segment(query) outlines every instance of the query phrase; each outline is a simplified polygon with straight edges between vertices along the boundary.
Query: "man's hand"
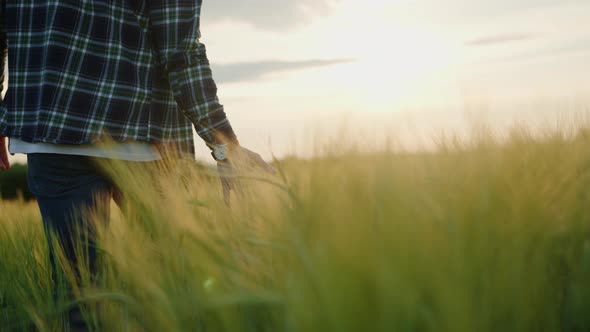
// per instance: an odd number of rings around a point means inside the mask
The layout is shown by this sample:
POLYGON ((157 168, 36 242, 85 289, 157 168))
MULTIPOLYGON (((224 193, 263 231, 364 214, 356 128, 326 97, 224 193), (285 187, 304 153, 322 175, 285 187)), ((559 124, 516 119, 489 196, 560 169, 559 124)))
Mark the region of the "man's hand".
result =
POLYGON ((233 146, 228 152, 227 160, 223 161, 218 161, 217 165, 220 173, 220 177, 223 190, 224 200, 227 205, 230 206, 230 194, 232 190, 235 192, 241 192, 236 177, 236 171, 260 170, 274 175, 277 171, 273 167, 264 161, 260 155, 241 146, 233 146))
POLYGON ((8 159, 8 152, 6 144, 6 137, 0 135, 0 171, 3 170, 8 170, 10 167, 10 163, 8 159))

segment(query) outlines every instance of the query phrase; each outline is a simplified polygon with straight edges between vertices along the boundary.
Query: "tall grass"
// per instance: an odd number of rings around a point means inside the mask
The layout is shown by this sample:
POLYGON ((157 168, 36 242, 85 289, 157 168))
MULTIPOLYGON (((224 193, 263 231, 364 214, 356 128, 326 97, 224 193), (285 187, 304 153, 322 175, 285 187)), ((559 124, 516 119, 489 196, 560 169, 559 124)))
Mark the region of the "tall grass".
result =
MULTIPOLYGON (((110 224, 99 233, 104 262, 99 282, 83 285, 76 293, 78 302, 100 305, 85 316, 92 325, 108 331, 589 331, 590 321, 590 135, 582 129, 546 132, 540 136, 518 127, 503 141, 486 131, 470 140, 443 139, 434 153, 391 152, 361 153, 359 149, 335 149, 323 157, 310 160, 289 159, 276 164, 281 173, 275 177, 241 173, 244 192, 233 198, 231 209, 223 204, 218 181, 210 169, 182 161, 154 179, 140 168, 129 169, 119 163, 108 166, 128 197, 124 215, 114 207, 110 224)), ((68 304, 52 305, 46 249, 39 218, 32 204, 0 202, 0 330, 60 330, 59 314, 68 304)))

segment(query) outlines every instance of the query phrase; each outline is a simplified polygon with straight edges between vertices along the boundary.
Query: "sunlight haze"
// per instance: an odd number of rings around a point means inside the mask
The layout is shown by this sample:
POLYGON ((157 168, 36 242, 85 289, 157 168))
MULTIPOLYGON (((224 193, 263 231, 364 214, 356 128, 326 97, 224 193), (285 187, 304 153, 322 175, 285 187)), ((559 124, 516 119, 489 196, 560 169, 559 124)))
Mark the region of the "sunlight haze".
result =
POLYGON ((585 100, 590 86, 588 57, 590 53, 590 2, 573 0, 475 1, 454 0, 442 2, 433 0, 365 1, 361 3, 353 0, 301 2, 256 0, 243 10, 223 12, 235 2, 219 0, 215 3, 204 1, 202 34, 216 73, 224 74, 219 80, 220 96, 244 144, 260 146, 262 151, 268 151, 270 138, 275 154, 306 153, 293 146, 305 146, 305 140, 319 131, 328 136, 337 133, 345 123, 358 130, 372 132, 376 129, 386 135, 389 128, 397 128, 410 118, 413 125, 436 128, 457 125, 465 116, 465 112, 480 108, 492 122, 499 112, 505 118, 534 115, 537 103, 548 101, 567 106, 564 112, 572 110, 585 100), (272 25, 278 18, 272 14, 283 16, 280 24, 272 25), (276 10, 276 6, 290 10, 276 10), (256 73, 249 71, 255 65, 256 73))

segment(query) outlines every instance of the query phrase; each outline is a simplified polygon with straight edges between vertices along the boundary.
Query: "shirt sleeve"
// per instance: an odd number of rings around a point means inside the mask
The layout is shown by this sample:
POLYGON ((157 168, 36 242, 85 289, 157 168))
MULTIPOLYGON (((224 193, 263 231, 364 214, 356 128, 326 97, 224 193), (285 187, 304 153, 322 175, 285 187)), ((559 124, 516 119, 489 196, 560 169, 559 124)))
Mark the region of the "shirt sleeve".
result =
POLYGON ((184 114, 193 124, 199 136, 208 143, 237 143, 237 138, 226 116, 223 105, 220 104, 217 94, 217 89, 206 53, 205 45, 199 42, 200 36, 199 25, 202 0, 147 0, 147 9, 150 21, 150 31, 153 44, 160 62, 167 74, 174 97, 179 107, 184 114))

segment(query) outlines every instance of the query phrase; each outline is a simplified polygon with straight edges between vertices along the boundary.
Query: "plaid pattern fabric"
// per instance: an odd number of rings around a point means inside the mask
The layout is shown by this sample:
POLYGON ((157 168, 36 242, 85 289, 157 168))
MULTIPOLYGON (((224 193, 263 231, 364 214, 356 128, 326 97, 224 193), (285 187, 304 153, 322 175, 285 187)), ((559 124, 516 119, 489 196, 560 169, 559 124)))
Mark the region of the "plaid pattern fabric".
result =
POLYGON ((9 76, 8 90, 0 110, 0 130, 4 135, 33 143, 78 144, 94 143, 107 136, 117 141, 134 140, 168 144, 183 153, 194 154, 192 125, 206 142, 214 143, 218 134, 237 140, 217 96, 217 88, 212 76, 204 45, 199 42, 199 21, 202 0, 4 0, 4 23, 8 40, 9 76))

